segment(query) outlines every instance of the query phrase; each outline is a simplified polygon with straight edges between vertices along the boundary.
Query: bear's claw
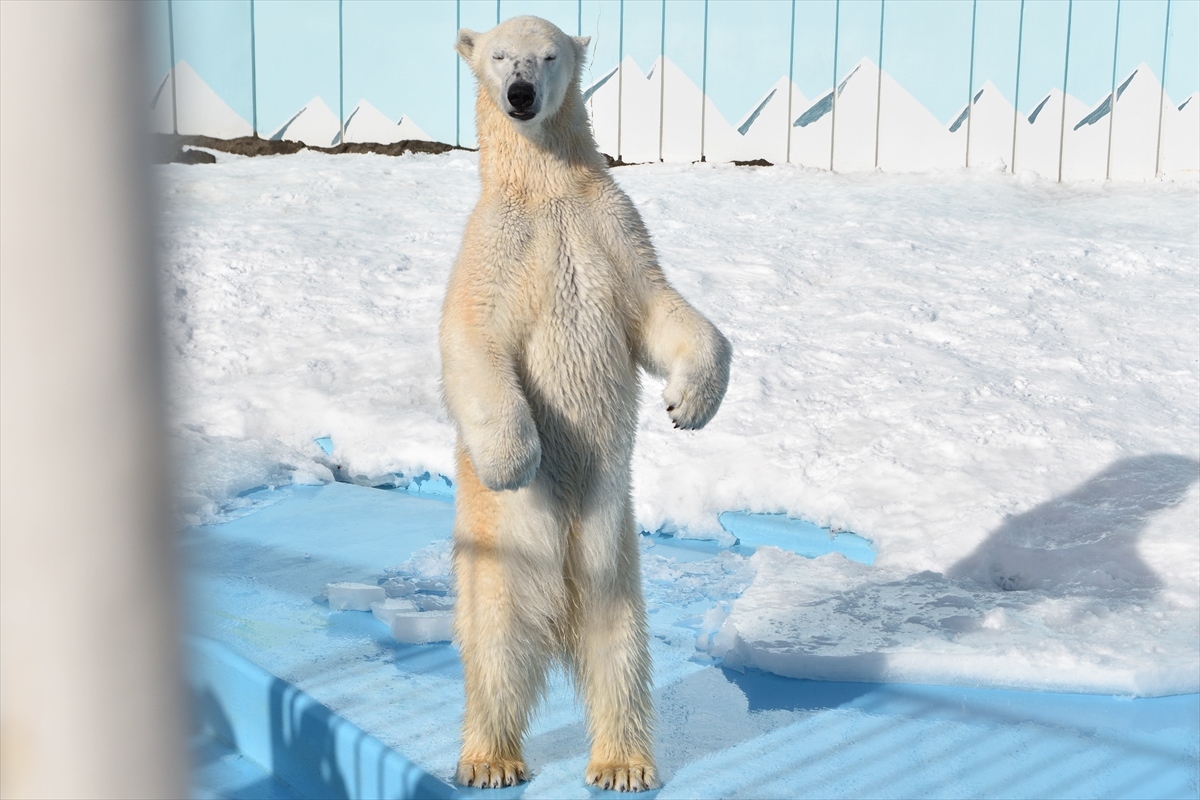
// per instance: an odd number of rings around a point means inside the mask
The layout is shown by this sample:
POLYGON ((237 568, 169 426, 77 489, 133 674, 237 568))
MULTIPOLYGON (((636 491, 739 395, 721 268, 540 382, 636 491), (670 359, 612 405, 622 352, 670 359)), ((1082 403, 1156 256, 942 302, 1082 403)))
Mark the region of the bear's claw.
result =
POLYGON ((647 764, 609 764, 590 764, 585 775, 586 783, 601 789, 623 792, 639 792, 659 788, 654 766, 647 764))
POLYGON ((515 785, 527 780, 527 769, 524 761, 504 759, 499 759, 492 761, 479 761, 463 760, 459 762, 456 774, 456 781, 461 785, 477 788, 501 788, 515 785))
POLYGON ((689 379, 683 375, 669 381, 663 392, 667 413, 676 429, 692 430, 704 427, 715 414, 723 398, 724 388, 715 389, 703 380, 689 379))

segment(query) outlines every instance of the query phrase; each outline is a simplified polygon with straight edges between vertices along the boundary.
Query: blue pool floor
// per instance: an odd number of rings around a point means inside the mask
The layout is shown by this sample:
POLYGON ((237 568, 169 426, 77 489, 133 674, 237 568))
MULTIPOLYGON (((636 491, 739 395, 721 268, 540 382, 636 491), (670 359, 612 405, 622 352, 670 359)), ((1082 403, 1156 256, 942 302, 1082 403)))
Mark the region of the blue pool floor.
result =
MULTIPOLYGON (((318 487, 289 487, 257 498, 270 502, 240 520, 188 530, 183 539, 189 606, 190 678, 196 711, 194 796, 206 798, 379 797, 597 797, 581 780, 588 753, 582 715, 566 679, 556 675, 527 741, 526 755, 533 775, 530 783, 504 790, 462 792, 451 785, 462 700, 460 664, 452 645, 400 645, 370 613, 331 611, 318 594, 334 581, 376 582, 385 570, 450 532, 454 509, 447 500, 341 484, 318 487)), ((1200 695, 1139 699, 933 686, 805 681, 724 669, 695 652, 696 624, 711 602, 698 601, 688 606, 651 608, 658 760, 664 784, 654 797, 1197 797, 1200 793, 1200 695)), ((654 551, 688 561, 710 557, 704 546, 659 541, 654 551)), ((771 531, 761 525, 748 532, 747 545, 771 543, 771 531)), ((862 550, 862 540, 839 537, 838 549, 862 550)))

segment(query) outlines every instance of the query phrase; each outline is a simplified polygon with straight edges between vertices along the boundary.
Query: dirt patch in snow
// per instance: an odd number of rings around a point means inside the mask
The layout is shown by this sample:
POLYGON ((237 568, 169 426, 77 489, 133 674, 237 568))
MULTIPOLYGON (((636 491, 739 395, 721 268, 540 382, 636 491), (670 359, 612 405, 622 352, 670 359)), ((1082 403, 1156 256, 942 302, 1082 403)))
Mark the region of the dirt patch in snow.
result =
POLYGON ((371 153, 394 156, 410 153, 427 153, 438 154, 454 150, 470 150, 445 143, 418 140, 405 140, 390 144, 366 143, 347 143, 329 147, 309 146, 297 141, 281 141, 250 137, 226 139, 195 135, 154 134, 154 163, 213 163, 203 160, 195 160, 190 154, 198 152, 194 150, 184 150, 185 147, 202 148, 246 156, 281 155, 291 154, 306 149, 333 154, 352 153, 371 153))

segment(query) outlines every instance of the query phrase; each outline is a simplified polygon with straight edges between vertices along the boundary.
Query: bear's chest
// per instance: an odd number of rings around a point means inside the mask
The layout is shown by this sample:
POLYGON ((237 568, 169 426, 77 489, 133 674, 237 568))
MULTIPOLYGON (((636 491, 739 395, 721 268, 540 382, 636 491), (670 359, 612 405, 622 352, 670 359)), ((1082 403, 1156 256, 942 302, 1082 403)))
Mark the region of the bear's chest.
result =
POLYGON ((632 311, 626 267, 613 257, 613 249, 606 244, 603 215, 585 205, 557 203, 526 213, 519 271, 524 274, 517 282, 519 296, 513 298, 518 305, 517 312, 533 327, 551 327, 568 344, 577 340, 581 346, 588 342, 593 348, 604 339, 615 337, 622 338, 632 311))
POLYGON ((525 321, 521 361, 527 386, 552 405, 562 401, 574 406, 588 398, 587 406, 599 403, 626 406, 626 388, 637 380, 629 343, 633 309, 624 268, 604 241, 602 224, 576 205, 529 216, 522 285, 525 297, 516 298, 525 321))

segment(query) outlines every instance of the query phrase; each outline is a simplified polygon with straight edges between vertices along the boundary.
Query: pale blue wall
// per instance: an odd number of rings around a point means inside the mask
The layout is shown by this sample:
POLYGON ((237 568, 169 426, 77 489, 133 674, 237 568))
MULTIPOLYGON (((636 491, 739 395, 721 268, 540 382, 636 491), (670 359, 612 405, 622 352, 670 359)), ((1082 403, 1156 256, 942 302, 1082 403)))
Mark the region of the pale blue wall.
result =
POLYGON ((344 7, 345 63, 345 113, 347 117, 360 99, 365 99, 394 121, 406 114, 417 122, 433 139, 454 142, 455 128, 453 101, 456 91, 455 74, 458 57, 452 48, 455 28, 455 3, 381 3, 376 0, 346 0, 344 7))
MULTIPOLYGON (((569 33, 592 35, 594 57, 588 73, 594 80, 616 65, 621 50, 648 70, 662 47, 663 4, 655 0, 628 0, 623 4, 618 0, 448 0, 415 1, 345 0, 343 8, 344 64, 344 115, 363 97, 394 120, 406 114, 438 141, 452 141, 473 144, 472 78, 452 53, 456 24, 483 31, 502 19, 526 12, 549 18, 569 33)), ((975 13, 974 87, 989 79, 1027 114, 1051 88, 1062 89, 1067 37, 1068 0, 1025 0, 1019 99, 1016 95, 1016 60, 1021 2, 1013 0, 885 0, 882 67, 944 123, 958 115, 970 93, 972 17, 975 13)), ((861 56, 879 60, 881 0, 807 0, 796 3, 793 29, 791 0, 709 0, 707 93, 727 120, 735 124, 787 68, 794 34, 794 80, 807 97, 817 100, 833 83, 836 16, 836 71, 842 76, 861 56)), ((260 135, 273 131, 317 94, 337 113, 339 92, 338 0, 256 0, 257 114, 260 135)), ((173 0, 175 59, 186 60, 233 109, 251 122, 250 0, 173 0)), ((1090 106, 1103 100, 1112 82, 1117 0, 1076 0, 1072 10, 1068 91, 1090 106)), ((1162 69, 1167 0, 1123 0, 1116 51, 1118 79, 1144 60, 1157 75, 1162 69)), ((1171 0, 1171 36, 1167 50, 1166 90, 1177 103, 1200 88, 1200 1, 1171 0)), ((703 78, 704 0, 666 0, 665 53, 699 85, 703 78)), ((152 36, 149 81, 159 82, 168 68, 167 0, 147 3, 152 36)))
POLYGON ((1200 2, 1174 0, 1171 4, 1171 36, 1168 48, 1165 87, 1168 95, 1178 103, 1197 90, 1197 85, 1200 80, 1200 13, 1200 2))
MULTIPOLYGON (((172 5, 174 19, 175 59, 187 61, 208 84, 240 115, 250 122, 253 111, 251 69, 250 6, 245 0, 176 0, 172 5)), ((259 69, 264 68, 260 39, 259 69)), ((259 100, 260 114, 263 107, 261 94, 259 100)))
MULTIPOLYGON (((259 131, 267 134, 279 127, 315 96, 320 96, 336 115, 338 111, 339 81, 338 0, 259 0, 255 3, 256 27, 259 131)), ((209 0, 196 0, 202 4, 209 0)))

